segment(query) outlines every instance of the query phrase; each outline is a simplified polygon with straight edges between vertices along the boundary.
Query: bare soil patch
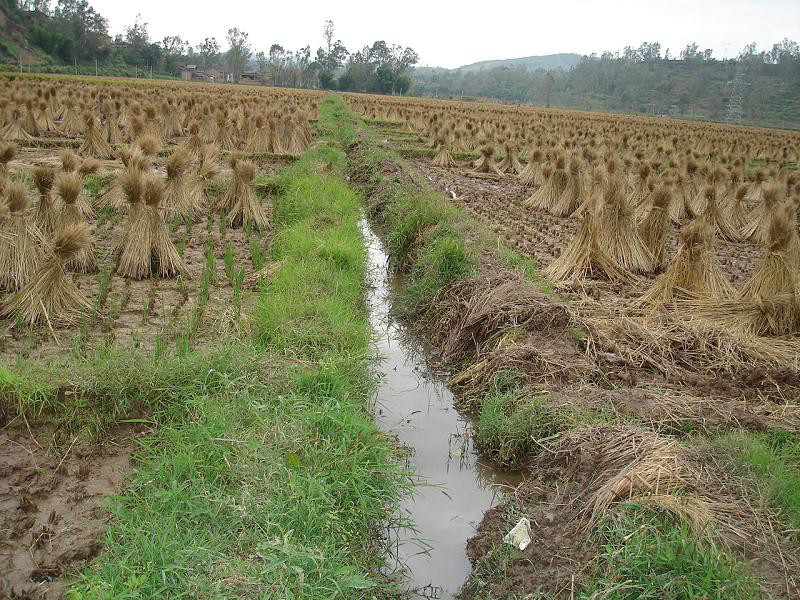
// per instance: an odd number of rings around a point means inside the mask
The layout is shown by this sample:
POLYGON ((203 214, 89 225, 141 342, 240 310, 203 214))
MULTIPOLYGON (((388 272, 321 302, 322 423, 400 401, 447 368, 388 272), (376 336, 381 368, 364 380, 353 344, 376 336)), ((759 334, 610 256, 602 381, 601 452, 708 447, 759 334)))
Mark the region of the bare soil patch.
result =
POLYGON ((60 598, 67 581, 63 576, 74 572, 100 552, 102 537, 110 515, 105 508, 108 497, 120 491, 125 483, 131 455, 134 449, 136 433, 132 427, 118 426, 101 445, 97 445, 78 441, 58 443, 53 431, 43 428, 33 431, 18 421, 0 431, 0 565, 0 597, 25 599, 60 598))

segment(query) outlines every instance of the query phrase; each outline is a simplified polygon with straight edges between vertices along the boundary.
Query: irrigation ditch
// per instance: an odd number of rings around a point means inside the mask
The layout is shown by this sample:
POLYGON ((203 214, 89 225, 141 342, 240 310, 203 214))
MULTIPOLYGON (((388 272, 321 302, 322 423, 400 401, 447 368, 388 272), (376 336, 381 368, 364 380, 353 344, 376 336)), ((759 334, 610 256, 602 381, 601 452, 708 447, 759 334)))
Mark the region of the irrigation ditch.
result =
POLYGON ((407 452, 406 466, 415 483, 414 495, 404 498, 399 509, 409 527, 396 529, 391 533, 396 569, 403 570, 412 598, 451 598, 460 588, 469 574, 471 565, 465 551, 465 541, 474 534, 484 512, 493 505, 501 488, 511 491, 519 482, 519 474, 498 469, 479 460, 472 443, 470 415, 456 408, 453 392, 427 367, 424 347, 402 323, 391 316, 392 296, 402 284, 402 278, 390 275, 388 258, 383 243, 367 222, 362 220, 362 231, 367 244, 372 286, 368 301, 371 323, 377 334, 380 379, 376 401, 376 419, 380 428, 394 436, 407 452))

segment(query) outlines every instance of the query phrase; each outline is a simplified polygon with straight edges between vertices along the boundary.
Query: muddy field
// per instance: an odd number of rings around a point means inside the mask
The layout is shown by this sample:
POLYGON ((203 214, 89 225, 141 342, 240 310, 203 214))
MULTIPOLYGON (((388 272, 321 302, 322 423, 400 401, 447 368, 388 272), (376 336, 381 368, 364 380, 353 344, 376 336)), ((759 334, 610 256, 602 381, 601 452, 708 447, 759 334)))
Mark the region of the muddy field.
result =
POLYGON ((81 442, 76 438, 64 444, 56 444, 55 432, 41 429, 33 433, 22 419, 17 419, 0 430, 0 564, 4 565, 0 577, 0 598, 61 598, 64 582, 62 575, 71 573, 100 552, 102 539, 110 515, 107 511, 109 496, 119 491, 124 483, 139 432, 127 425, 115 429, 104 443, 97 445, 81 442))

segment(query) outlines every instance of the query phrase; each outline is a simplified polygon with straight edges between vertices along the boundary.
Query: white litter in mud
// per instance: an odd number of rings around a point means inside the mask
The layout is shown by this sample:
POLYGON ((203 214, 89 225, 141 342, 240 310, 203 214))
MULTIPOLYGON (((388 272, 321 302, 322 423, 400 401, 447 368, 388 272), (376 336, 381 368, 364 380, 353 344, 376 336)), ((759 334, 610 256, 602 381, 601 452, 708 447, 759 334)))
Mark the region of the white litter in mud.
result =
POLYGON ((529 520, 523 517, 519 521, 503 538, 504 542, 518 547, 521 550, 525 550, 532 540, 532 534, 529 520))

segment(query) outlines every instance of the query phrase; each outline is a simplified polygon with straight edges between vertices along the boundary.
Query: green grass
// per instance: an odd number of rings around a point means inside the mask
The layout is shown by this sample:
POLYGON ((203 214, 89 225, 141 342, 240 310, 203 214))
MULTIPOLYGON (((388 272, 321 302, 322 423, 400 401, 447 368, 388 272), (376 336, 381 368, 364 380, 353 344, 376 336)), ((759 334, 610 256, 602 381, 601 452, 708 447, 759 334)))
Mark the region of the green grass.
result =
POLYGON ((725 457, 736 472, 744 475, 756 485, 759 493, 773 508, 778 510, 794 531, 800 531, 800 435, 776 430, 768 433, 754 433, 743 431, 735 431, 724 434, 711 441, 713 447, 725 457))
POLYGON ((122 496, 111 504, 115 519, 107 535, 105 552, 86 570, 71 591, 73 598, 169 597, 362 598, 362 589, 387 585, 378 573, 384 555, 375 538, 375 525, 388 521, 387 510, 396 498, 400 484, 387 441, 375 435, 375 428, 365 411, 363 389, 369 384, 366 372, 357 380, 352 370, 331 366, 287 367, 278 362, 270 367, 275 381, 270 384, 249 376, 227 377, 212 391, 200 385, 179 391, 180 402, 174 402, 176 427, 160 428, 157 437, 142 441, 137 476, 122 496))
POLYGON ((112 185, 115 179, 114 173, 107 173, 102 175, 98 174, 91 174, 86 177, 84 187, 91 197, 96 200, 106 192, 112 185))
POLYGON ((341 152, 331 148, 320 148, 308 159, 302 160, 287 170, 280 184, 283 193, 275 200, 273 218, 277 230, 273 242, 273 259, 281 262, 281 267, 270 281, 265 294, 253 315, 257 342, 277 352, 304 359, 324 360, 330 355, 352 355, 355 362, 361 361, 368 352, 371 333, 362 326, 367 317, 364 301, 366 252, 358 225, 361 213, 359 196, 348 188, 336 171, 325 175, 314 174, 313 164, 341 164, 341 152))
POLYGON ((476 413, 475 441, 485 458, 504 468, 515 467, 528 458, 539 453, 543 447, 535 441, 579 427, 586 427, 600 424, 619 422, 618 418, 612 414, 569 405, 555 405, 547 392, 531 392, 519 384, 514 372, 503 372, 496 375, 489 392, 479 398, 466 398, 461 401, 476 413))
POLYGON ((706 541, 696 538, 685 523, 676 523, 670 516, 633 503, 624 503, 605 516, 595 534, 600 546, 597 569, 578 597, 582 599, 639 600, 673 598, 677 599, 742 600, 760 597, 759 588, 742 564, 730 554, 706 541))

